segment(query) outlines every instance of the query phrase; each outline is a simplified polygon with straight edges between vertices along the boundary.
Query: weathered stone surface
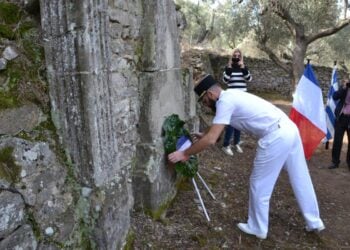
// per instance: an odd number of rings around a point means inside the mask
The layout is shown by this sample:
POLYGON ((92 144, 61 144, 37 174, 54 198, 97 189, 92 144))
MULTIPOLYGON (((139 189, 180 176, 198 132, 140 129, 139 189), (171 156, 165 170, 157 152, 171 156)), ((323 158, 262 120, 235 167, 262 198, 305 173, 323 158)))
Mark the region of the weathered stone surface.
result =
POLYGON ((92 203, 95 210, 101 214, 101 216, 95 228, 93 234, 97 243, 98 243, 99 249, 122 249, 123 244, 128 232, 128 229, 130 225, 130 208, 134 202, 132 195, 131 185, 128 181, 130 177, 128 172, 122 171, 125 176, 120 176, 119 181, 106 188, 103 193, 104 196, 103 205, 96 200, 92 203))
POLYGON ((0 58, 0 70, 5 70, 7 65, 7 60, 4 58, 0 58))
POLYGON ((0 242, 0 249, 9 250, 15 249, 36 250, 38 245, 37 240, 36 240, 32 229, 31 226, 26 224, 20 227, 15 231, 8 237, 1 241, 0 242))
POLYGON ((0 134, 15 135, 22 131, 28 132, 38 125, 45 119, 46 119, 41 110, 35 105, 31 104, 17 108, 2 110, 0 110, 0 121, 1 119, 0 128, 0 134))
MULTIPOLYGON (((108 246, 104 249, 116 249, 110 246, 121 246, 129 227, 129 212, 132 206, 132 196, 131 187, 127 188, 125 176, 129 172, 136 140, 136 117, 137 108, 134 103, 137 99, 137 76, 129 77, 135 67, 133 56, 124 55, 123 46, 132 54, 134 50, 132 43, 126 40, 136 38, 138 27, 131 27, 139 22, 134 14, 129 15, 118 7, 109 8, 106 0, 101 1, 64 2, 56 1, 41 1, 42 22, 46 43, 45 47, 50 87, 53 120, 58 129, 62 143, 67 150, 68 156, 72 161, 80 183, 84 185, 95 189, 97 185, 102 193, 106 193, 106 197, 97 203, 101 212, 98 222, 102 227, 97 241, 100 246, 108 246), (119 68, 113 68, 110 40, 110 33, 124 40, 122 48, 114 48, 117 53, 122 53, 115 58, 119 68), (119 191, 118 197, 106 191, 116 187, 119 191), (111 80, 111 73, 122 72, 116 79, 111 80), (122 17, 109 17, 109 13, 122 13, 122 17), (118 84, 122 85, 128 82, 127 89, 119 89, 118 84), (123 25, 118 24, 119 20, 123 20, 123 25)), ((131 10, 140 1, 132 1, 127 8, 131 10)))
POLYGON ((134 173, 133 183, 136 183, 133 187, 135 202, 135 207, 139 208, 144 207, 152 211, 156 211, 160 206, 165 204, 173 198, 176 192, 175 187, 176 174, 173 168, 168 167, 165 163, 164 150, 160 151, 163 146, 163 142, 161 139, 155 142, 143 144, 138 144, 137 151, 137 160, 136 164, 137 168, 134 173))
MULTIPOLYGON (((195 97, 192 90, 193 86, 190 80, 191 76, 190 72, 185 70, 170 70, 166 72, 161 72, 145 73, 141 75, 140 80, 142 88, 140 87, 142 95, 140 97, 141 107, 139 133, 141 140, 137 147, 137 153, 134 174, 134 183, 138 184, 133 186, 135 201, 135 206, 139 207, 144 206, 149 208, 155 210, 172 198, 175 193, 175 185, 176 176, 174 170, 166 165, 163 148, 163 141, 161 137, 163 123, 166 117, 174 113, 179 115, 182 119, 188 121, 195 115, 195 97), (170 84, 168 83, 181 82, 181 84, 170 84)), ((190 131, 194 128, 189 127, 190 131)))
POLYGON ((180 67, 180 57, 179 36, 177 26, 176 13, 175 6, 173 1, 163 1, 150 0, 141 2, 143 3, 144 16, 142 22, 146 24, 141 26, 142 44, 143 48, 142 63, 142 70, 146 71, 169 70, 180 67))
POLYGON ((35 220, 43 233, 47 227, 52 227, 58 232, 54 236, 61 239, 63 235, 68 235, 73 228, 74 219, 73 215, 70 219, 71 223, 62 224, 63 218, 67 213, 73 204, 73 198, 69 189, 65 188, 66 170, 57 159, 55 155, 50 149, 47 143, 41 142, 31 142, 16 138, 4 138, 0 140, 0 149, 6 147, 10 147, 14 148, 13 155, 15 161, 17 165, 21 166, 20 181, 14 185, 17 191, 21 193, 26 204, 31 206, 35 220))
POLYGON ((174 174, 165 166, 163 149, 161 138, 161 127, 165 116, 175 113, 186 119, 191 119, 194 106, 184 108, 184 103, 193 105, 192 99, 185 94, 191 86, 188 76, 180 68, 180 51, 179 47, 175 5, 171 0, 162 1, 150 0, 123 1, 115 0, 64 2, 56 0, 50 1, 41 0, 42 26, 44 30, 45 50, 48 73, 52 110, 52 116, 61 140, 81 185, 92 189, 91 195, 85 194, 83 199, 89 208, 96 210, 98 227, 94 228, 97 245, 101 249, 114 249, 122 247, 129 228, 130 219, 129 214, 134 202, 131 184, 135 187, 146 187, 139 199, 154 210, 174 194, 174 174), (141 182, 131 182, 132 167, 140 174, 135 179, 141 182))
POLYGON ((117 140, 117 127, 113 122, 114 118, 113 113, 114 108, 111 101, 116 98, 112 93, 112 88, 108 71, 110 64, 107 19, 107 5, 106 1, 95 3, 84 1, 80 4, 78 2, 70 4, 56 1, 42 1, 42 12, 46 18, 43 19, 44 35, 47 40, 46 49, 46 58, 49 71, 51 100, 53 113, 53 120, 57 127, 63 143, 68 149, 69 156, 76 168, 80 181, 89 186, 96 185, 100 186, 112 180, 120 169, 117 140))
POLYGON ((140 77, 140 85, 141 93, 140 100, 141 104, 140 121, 140 133, 141 141, 150 143, 154 140, 158 139, 161 132, 163 122, 167 116, 176 113, 183 119, 185 118, 185 112, 183 102, 185 99, 185 94, 182 87, 182 84, 169 84, 172 83, 181 83, 182 79, 182 70, 170 70, 165 72, 143 73, 140 77))
POLYGON ((62 249, 52 243, 46 242, 40 242, 38 246, 37 250, 59 250, 62 249))
POLYGON ((9 61, 13 60, 14 59, 19 55, 17 51, 14 47, 10 46, 6 47, 2 54, 3 58, 4 58, 9 61))
MULTIPOLYGON (((22 198, 19 194, 12 193, 10 192, 4 191, 0 193, 0 238, 3 238, 7 236, 11 233, 24 222, 24 216, 25 214, 24 209, 25 205, 22 198)), ((0 247, 0 249, 5 249, 3 248, 0 247)))

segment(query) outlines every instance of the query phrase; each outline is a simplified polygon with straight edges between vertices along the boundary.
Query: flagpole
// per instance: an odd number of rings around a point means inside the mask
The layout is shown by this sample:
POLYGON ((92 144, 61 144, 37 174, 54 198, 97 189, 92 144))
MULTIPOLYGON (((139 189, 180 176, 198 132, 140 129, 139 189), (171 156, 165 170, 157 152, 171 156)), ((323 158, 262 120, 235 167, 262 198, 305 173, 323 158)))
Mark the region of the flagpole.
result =
POLYGON ((204 180, 198 172, 197 171, 197 176, 198 176, 202 183, 205 187, 211 196, 214 200, 216 199, 214 195, 209 188, 204 180))
POLYGON ((210 222, 210 219, 205 206, 201 196, 195 180, 192 176, 192 179, 191 179, 196 192, 198 197, 200 201, 200 203, 202 207, 203 211, 208 222, 210 222))

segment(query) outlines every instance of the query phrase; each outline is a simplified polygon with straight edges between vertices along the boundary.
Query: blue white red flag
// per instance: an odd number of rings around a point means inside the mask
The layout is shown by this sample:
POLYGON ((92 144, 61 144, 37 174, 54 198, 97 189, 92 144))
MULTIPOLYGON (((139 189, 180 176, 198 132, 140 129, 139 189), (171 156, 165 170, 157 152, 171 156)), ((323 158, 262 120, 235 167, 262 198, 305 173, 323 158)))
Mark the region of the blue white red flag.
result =
POLYGON ((327 131, 326 122, 326 116, 324 110, 322 91, 314 74, 311 65, 308 63, 300 80, 296 88, 296 90, 293 96, 293 103, 289 118, 294 121, 298 128, 301 136, 306 159, 310 159, 314 151, 325 136, 327 131))
POLYGON ((339 87, 338 82, 337 70, 336 65, 335 65, 332 72, 331 82, 327 97, 327 103, 325 108, 326 116, 327 131, 326 140, 328 141, 332 138, 334 137, 335 113, 335 109, 338 102, 339 101, 335 101, 332 97, 333 93, 337 91, 339 87))

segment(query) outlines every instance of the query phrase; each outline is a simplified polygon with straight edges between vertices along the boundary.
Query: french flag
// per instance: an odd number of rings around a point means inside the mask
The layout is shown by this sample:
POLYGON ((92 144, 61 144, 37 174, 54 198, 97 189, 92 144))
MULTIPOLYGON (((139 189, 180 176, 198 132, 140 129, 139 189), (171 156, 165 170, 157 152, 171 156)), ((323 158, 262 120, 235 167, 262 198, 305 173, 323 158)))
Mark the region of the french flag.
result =
POLYGON ((327 132, 326 119, 323 102, 322 91, 314 74, 311 65, 308 63, 293 95, 293 105, 290 114, 290 118, 297 126, 299 130, 303 144, 304 152, 306 159, 310 159, 314 151, 325 136, 327 132))

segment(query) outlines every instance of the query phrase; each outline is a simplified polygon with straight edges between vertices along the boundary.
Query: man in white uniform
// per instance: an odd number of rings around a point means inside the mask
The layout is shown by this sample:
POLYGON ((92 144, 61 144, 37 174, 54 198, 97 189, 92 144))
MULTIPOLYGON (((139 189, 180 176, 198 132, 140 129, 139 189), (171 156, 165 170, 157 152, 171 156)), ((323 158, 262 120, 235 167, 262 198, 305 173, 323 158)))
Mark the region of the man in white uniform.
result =
POLYGON ((294 123, 287 117, 285 113, 269 102, 249 93, 231 89, 223 90, 209 74, 199 81, 194 90, 205 105, 216 110, 212 125, 206 134, 197 134, 199 140, 190 147, 184 151, 176 151, 168 155, 168 159, 174 163, 188 160, 190 155, 197 154, 209 146, 215 144, 226 125, 230 124, 237 129, 257 137, 258 143, 252 171, 250 178, 248 223, 238 223, 239 229, 248 234, 252 234, 261 239, 267 238, 268 228, 269 204, 273 189, 283 167, 288 173, 290 182, 299 206, 306 223, 306 230, 318 232, 326 228, 320 218, 317 200, 304 155, 302 144, 298 129, 294 123))

